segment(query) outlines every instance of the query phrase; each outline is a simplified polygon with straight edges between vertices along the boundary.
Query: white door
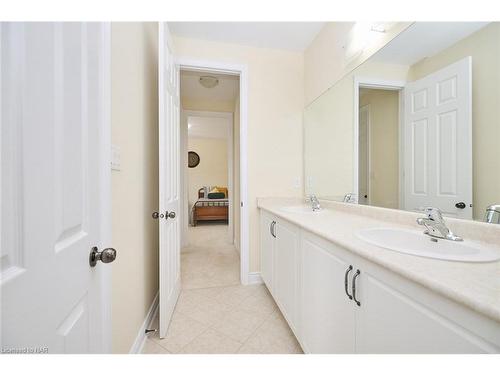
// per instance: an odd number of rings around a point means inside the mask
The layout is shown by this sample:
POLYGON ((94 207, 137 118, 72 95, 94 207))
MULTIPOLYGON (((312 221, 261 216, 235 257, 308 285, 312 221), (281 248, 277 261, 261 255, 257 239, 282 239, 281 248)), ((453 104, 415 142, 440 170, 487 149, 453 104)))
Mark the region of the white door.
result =
POLYGON ((92 268, 89 263, 91 248, 109 246, 109 223, 105 214, 108 210, 110 174, 109 153, 109 25, 100 23, 1 23, 1 205, 2 209, 1 226, 1 346, 3 350, 47 351, 51 353, 98 353, 109 351, 109 298, 110 266, 99 262, 92 268))
POLYGON ((308 353, 319 354, 328 354, 355 353, 355 319, 354 308, 357 307, 347 294, 351 289, 350 283, 345 289, 346 271, 348 279, 352 278, 354 272, 347 260, 333 254, 338 248, 307 233, 303 233, 301 252, 302 273, 300 298, 301 316, 300 331, 304 348, 308 353))
POLYGON ((160 337, 165 337, 180 290, 180 220, 178 216, 180 205, 180 166, 179 162, 180 154, 180 127, 179 120, 180 116, 179 95, 179 70, 175 63, 170 35, 166 23, 159 23, 159 30, 159 204, 160 208, 159 225, 160 236, 159 267, 160 290, 159 295, 159 315, 160 337))
POLYGON ((369 105, 365 105, 359 109, 359 174, 358 179, 359 183, 358 202, 360 204, 369 204, 369 172, 369 165, 370 161, 369 154, 370 150, 369 139, 369 105))
POLYGON ((405 168, 404 179, 404 209, 415 210, 430 206, 440 208, 446 215, 466 219, 472 219, 472 130, 471 109, 472 95, 471 58, 467 57, 419 80, 409 83, 405 88, 404 161, 405 168))

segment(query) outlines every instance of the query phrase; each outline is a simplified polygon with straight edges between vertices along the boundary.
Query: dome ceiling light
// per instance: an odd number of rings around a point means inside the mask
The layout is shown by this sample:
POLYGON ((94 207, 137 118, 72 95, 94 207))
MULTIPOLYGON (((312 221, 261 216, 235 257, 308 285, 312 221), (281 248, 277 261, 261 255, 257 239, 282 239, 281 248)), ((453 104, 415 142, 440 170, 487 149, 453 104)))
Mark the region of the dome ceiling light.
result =
POLYGON ((202 76, 199 78, 199 82, 203 87, 208 88, 213 88, 219 84, 219 79, 218 81, 217 77, 211 76, 202 76))

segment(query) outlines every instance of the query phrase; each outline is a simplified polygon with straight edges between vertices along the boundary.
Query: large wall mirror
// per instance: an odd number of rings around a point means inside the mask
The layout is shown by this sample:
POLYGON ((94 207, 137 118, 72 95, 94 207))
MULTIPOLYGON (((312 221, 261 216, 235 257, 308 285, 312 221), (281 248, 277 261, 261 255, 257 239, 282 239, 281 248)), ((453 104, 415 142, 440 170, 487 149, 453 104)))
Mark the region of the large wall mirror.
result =
POLYGON ((342 200, 347 193, 352 193, 352 201, 363 204, 414 211, 430 206, 440 208, 446 216, 483 221, 487 207, 500 203, 500 23, 464 22, 418 22, 413 24, 364 63, 345 76, 307 107, 304 113, 305 194, 314 194, 323 199, 342 200))

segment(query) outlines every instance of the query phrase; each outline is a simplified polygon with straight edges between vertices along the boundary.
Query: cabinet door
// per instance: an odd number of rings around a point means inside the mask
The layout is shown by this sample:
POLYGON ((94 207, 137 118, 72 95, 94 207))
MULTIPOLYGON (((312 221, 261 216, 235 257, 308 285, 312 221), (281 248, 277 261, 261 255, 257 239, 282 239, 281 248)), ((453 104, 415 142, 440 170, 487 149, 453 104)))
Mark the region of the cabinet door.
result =
POLYGON ((268 289, 273 293, 273 269, 274 247, 274 238, 271 233, 271 226, 275 218, 261 210, 260 221, 260 231, 261 265, 261 276, 268 289))
POLYGON ((394 281, 387 281, 382 274, 366 272, 362 270, 356 286, 360 293, 359 298, 361 305, 356 312, 356 351, 360 353, 472 353, 498 352, 499 349, 448 318, 452 318, 459 314, 454 310, 449 308, 445 310, 441 308, 439 313, 433 310, 434 302, 427 300, 425 304, 416 300, 418 293, 409 289, 403 292, 406 288, 399 285, 398 290, 393 287, 394 281))
MULTIPOLYGON (((342 258, 342 253, 333 245, 320 240, 307 234, 303 234, 301 249, 302 270, 300 299, 301 311, 301 339, 304 349, 310 353, 354 353, 355 345, 355 329, 354 312, 355 304, 347 296, 344 289, 344 275, 350 264, 342 258)), ((352 278, 352 270, 348 278, 352 278)))
POLYGON ((291 327, 295 333, 297 327, 298 293, 297 280, 298 269, 299 229, 292 225, 284 222, 278 219, 274 231, 276 236, 275 241, 274 266, 274 296, 278 305, 291 327))

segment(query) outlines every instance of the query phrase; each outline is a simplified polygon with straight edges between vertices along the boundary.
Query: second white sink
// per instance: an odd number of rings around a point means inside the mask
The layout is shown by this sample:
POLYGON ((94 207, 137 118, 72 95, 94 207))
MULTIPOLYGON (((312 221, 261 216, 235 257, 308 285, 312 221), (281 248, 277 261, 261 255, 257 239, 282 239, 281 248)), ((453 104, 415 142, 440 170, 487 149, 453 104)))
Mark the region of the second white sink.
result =
POLYGON ((500 251, 496 251, 466 240, 460 242, 441 239, 434 240, 429 236, 422 232, 403 229, 391 228, 371 228, 358 231, 356 234, 359 238, 368 243, 385 249, 418 256, 432 258, 452 261, 475 262, 490 262, 500 259, 500 251))

